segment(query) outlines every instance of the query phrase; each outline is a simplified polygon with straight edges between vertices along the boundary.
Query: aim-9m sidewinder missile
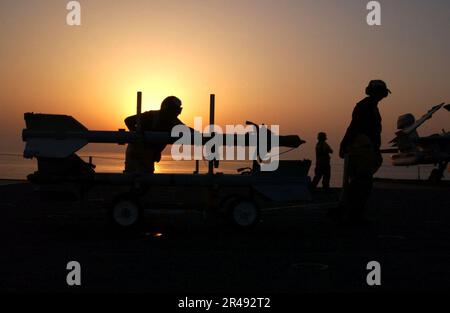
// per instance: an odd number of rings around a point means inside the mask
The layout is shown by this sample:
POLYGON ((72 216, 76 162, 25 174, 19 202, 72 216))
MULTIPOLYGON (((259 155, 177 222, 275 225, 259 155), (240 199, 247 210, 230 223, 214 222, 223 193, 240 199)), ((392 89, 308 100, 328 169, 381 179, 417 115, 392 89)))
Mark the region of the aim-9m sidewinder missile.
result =
MULTIPOLYGON (((137 131, 127 131, 123 128, 116 131, 106 131, 90 130, 71 116, 65 115, 25 113, 24 116, 26 127, 22 133, 22 138, 26 145, 24 152, 24 157, 29 158, 37 157, 42 158, 66 158, 73 154, 89 143, 115 143, 121 145, 136 142, 143 142, 147 144, 172 144, 182 137, 171 136, 170 132, 139 132, 140 126, 138 123, 137 131)), ((254 127, 255 131, 242 134, 209 134, 205 136, 200 133, 202 140, 201 144, 204 145, 215 136, 223 136, 223 141, 224 145, 242 143, 246 146, 250 146, 252 141, 249 139, 253 135, 258 135, 259 127, 254 127)), ((295 148, 306 142, 296 135, 290 136, 278 136, 278 146, 295 148)), ((141 111, 141 94, 139 91, 138 95, 137 114, 139 124, 141 111)), ((268 143, 268 152, 272 147, 272 141, 269 130, 268 143)), ((211 95, 211 109, 214 113, 214 95, 211 95)), ((191 132, 192 141, 194 144, 196 132, 191 132)), ((255 125, 252 123, 247 121, 247 125, 255 125)))

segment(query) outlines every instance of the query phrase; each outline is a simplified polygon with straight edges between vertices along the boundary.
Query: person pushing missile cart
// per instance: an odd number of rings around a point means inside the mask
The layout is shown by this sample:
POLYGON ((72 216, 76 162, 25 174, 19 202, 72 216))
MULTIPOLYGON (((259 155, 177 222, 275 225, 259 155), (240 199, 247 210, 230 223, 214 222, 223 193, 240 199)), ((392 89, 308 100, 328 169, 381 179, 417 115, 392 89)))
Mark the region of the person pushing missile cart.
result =
MULTIPOLYGON (((180 99, 174 96, 169 96, 162 101, 160 110, 156 111, 148 111, 141 114, 140 119, 140 126, 139 126, 138 119, 138 115, 130 116, 125 119, 125 123, 130 131, 137 131, 138 127, 142 128, 138 131, 151 131, 170 132, 175 125, 185 125, 178 119, 178 115, 182 112, 182 103, 180 99)), ((135 142, 133 143, 129 143, 126 150, 125 172, 141 172, 154 173, 154 163, 161 161, 161 153, 168 144, 154 144, 150 145, 143 142, 135 142)))

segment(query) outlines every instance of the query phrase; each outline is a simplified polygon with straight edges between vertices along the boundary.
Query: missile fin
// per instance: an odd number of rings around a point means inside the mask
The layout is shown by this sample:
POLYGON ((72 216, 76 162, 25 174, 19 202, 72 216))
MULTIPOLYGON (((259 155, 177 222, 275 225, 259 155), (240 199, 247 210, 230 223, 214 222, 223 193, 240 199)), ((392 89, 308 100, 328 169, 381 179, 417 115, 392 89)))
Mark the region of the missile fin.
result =
POLYGON ((46 114, 25 113, 24 117, 27 129, 31 130, 54 131, 87 131, 88 129, 74 118, 71 116, 66 115, 46 114))
POLYGON ((39 157, 52 158, 66 158, 80 149, 85 146, 89 142, 85 139, 80 138, 72 138, 69 140, 61 140, 49 138, 32 138, 27 141, 24 152, 24 157, 27 158, 39 157))

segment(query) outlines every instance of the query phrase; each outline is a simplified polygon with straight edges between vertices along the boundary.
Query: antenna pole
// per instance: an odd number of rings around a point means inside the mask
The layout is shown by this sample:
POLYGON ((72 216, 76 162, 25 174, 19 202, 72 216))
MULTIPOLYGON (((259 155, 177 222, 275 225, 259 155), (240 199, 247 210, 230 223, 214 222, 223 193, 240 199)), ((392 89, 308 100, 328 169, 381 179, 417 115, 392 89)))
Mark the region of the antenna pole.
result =
MULTIPOLYGON (((215 94, 210 94, 210 127, 213 127, 214 123, 215 123, 214 119, 215 115, 215 94)), ((210 160, 208 163, 208 174, 214 174, 214 161, 216 160, 210 160)), ((214 132, 212 132, 211 135, 212 138, 214 136, 214 132)), ((215 148, 214 146, 212 152, 214 152, 215 148)))
POLYGON ((136 119, 136 130, 137 132, 141 132, 141 118, 142 100, 142 93, 143 92, 139 91, 137 93, 137 102, 136 119))

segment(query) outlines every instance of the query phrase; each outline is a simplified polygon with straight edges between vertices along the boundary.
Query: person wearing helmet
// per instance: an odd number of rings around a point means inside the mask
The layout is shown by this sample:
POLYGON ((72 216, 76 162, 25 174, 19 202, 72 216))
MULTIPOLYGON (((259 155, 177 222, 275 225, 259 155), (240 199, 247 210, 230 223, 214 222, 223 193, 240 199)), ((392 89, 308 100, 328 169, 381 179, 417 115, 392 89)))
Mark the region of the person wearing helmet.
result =
POLYGON ((326 141, 328 136, 323 132, 319 132, 317 138, 318 141, 315 148, 316 156, 315 175, 312 181, 311 185, 312 189, 316 188, 322 178, 322 183, 323 189, 329 189, 330 181, 331 170, 330 161, 330 155, 333 151, 326 141))
MULTIPOLYGON (((175 125, 185 125, 178 119, 178 115, 182 112, 182 104, 181 100, 174 96, 169 96, 162 101, 160 110, 156 110, 144 112, 141 115, 141 131, 149 131, 170 132, 175 125)), ((167 144, 155 144, 149 145, 144 143, 136 142, 134 143, 129 143, 126 150, 125 172, 137 172, 154 173, 154 163, 161 161, 161 154, 167 144)), ((137 115, 126 117, 125 123, 130 131, 136 131, 137 115)))
POLYGON ((387 87, 385 82, 381 80, 371 80, 365 90, 367 97, 360 101, 353 110, 351 122, 341 142, 340 147, 339 156, 344 159, 344 177, 343 190, 338 208, 330 211, 330 217, 335 219, 353 224, 359 224, 364 222, 365 205, 371 193, 373 182, 373 176, 380 167, 382 163, 382 157, 380 151, 381 142, 382 120, 378 107, 379 102, 388 96, 391 92, 387 87))

